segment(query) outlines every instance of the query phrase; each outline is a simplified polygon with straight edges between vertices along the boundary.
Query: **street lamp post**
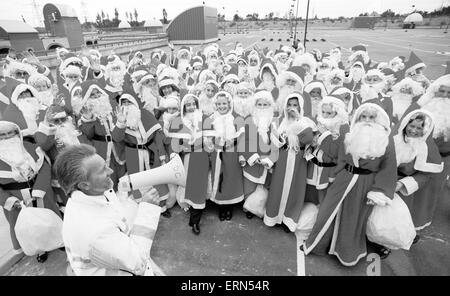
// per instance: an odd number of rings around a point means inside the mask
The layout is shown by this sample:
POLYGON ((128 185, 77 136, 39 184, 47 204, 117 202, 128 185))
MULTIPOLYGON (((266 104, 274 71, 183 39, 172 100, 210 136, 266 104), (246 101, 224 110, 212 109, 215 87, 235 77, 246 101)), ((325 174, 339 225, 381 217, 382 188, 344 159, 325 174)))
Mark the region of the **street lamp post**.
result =
POLYGON ((223 12, 223 16, 222 14, 223 20, 223 34, 226 35, 226 31, 224 30, 226 30, 226 26, 225 13, 225 8, 224 6, 222 10, 223 12))
POLYGON ((306 38, 307 34, 308 22, 309 12, 309 8, 310 0, 308 0, 307 5, 306 21, 305 26, 304 42, 304 47, 306 51, 306 38))
POLYGON ((237 18, 236 19, 236 23, 237 33, 239 33, 238 26, 239 18, 238 9, 236 12, 237 18))
POLYGON ((294 37, 294 43, 293 43, 295 48, 296 50, 298 45, 297 38, 297 31, 298 15, 298 9, 299 1, 297 0, 293 0, 294 2, 297 1, 297 6, 295 20, 294 37))

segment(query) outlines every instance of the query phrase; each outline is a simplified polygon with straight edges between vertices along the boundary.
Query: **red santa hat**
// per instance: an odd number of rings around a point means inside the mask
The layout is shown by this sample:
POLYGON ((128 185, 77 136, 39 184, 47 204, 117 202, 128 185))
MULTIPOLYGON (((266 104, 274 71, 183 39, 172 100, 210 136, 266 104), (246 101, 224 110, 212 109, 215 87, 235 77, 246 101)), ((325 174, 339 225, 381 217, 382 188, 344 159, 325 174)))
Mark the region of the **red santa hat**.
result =
POLYGON ((64 78, 68 76, 69 75, 76 75, 80 77, 81 77, 82 73, 80 68, 78 66, 70 65, 66 67, 61 71, 61 74, 64 78))
POLYGON ((17 71, 21 71, 26 72, 30 75, 37 73, 37 70, 31 65, 27 63, 20 62, 13 60, 12 60, 7 63, 5 74, 8 76, 13 77, 15 72, 17 71))
POLYGON ((105 96, 109 96, 108 95, 103 89, 100 85, 97 80, 86 80, 81 84, 82 92, 82 102, 81 106, 84 106, 91 95, 92 91, 95 89, 96 89, 105 96))
POLYGON ((327 91, 323 82, 319 80, 312 80, 312 81, 305 85, 303 91, 308 93, 308 94, 314 89, 319 88, 321 91, 321 96, 323 97, 327 95, 327 91))
POLYGON ((1 133, 5 133, 16 132, 16 134, 20 136, 21 140, 22 138, 22 136, 20 132, 20 127, 15 123, 10 121, 2 120, 0 122, 0 131, 1 133))
POLYGON ((277 68, 271 59, 264 59, 261 63, 261 67, 259 75, 260 80, 263 80, 262 75, 265 69, 268 69, 276 79, 277 75, 278 77, 278 72, 277 68))
POLYGON ((336 116, 340 118, 344 121, 348 123, 349 118, 345 103, 341 100, 340 99, 333 96, 324 96, 320 103, 319 104, 319 110, 322 110, 322 106, 325 105, 330 105, 332 106, 332 110, 336 112, 336 116))
POLYGON ((253 103, 250 111, 253 112, 254 108, 255 108, 256 104, 259 100, 262 100, 266 102, 271 106, 273 107, 275 104, 274 97, 273 99, 272 93, 266 90, 257 90, 253 97, 252 96, 253 103))
POLYGON ((233 64, 230 70, 226 76, 224 78, 221 84, 222 88, 226 82, 231 80, 235 80, 239 82, 240 82, 240 80, 238 76, 238 68, 237 64, 233 64))
POLYGON ((373 76, 377 76, 383 80, 384 81, 386 81, 386 77, 384 73, 381 71, 377 69, 371 69, 367 71, 363 79, 367 78, 365 77, 373 76))
POLYGON ((323 57, 321 61, 316 64, 318 64, 318 68, 322 65, 327 65, 330 69, 331 70, 338 68, 338 65, 335 60, 331 59, 327 57, 323 57))
POLYGON ((237 91, 242 90, 247 90, 253 93, 255 92, 255 88, 254 85, 246 81, 243 81, 239 83, 236 88, 237 91))
POLYGON ((67 49, 63 47, 58 47, 60 48, 56 48, 56 54, 59 59, 62 59, 61 54, 62 53, 68 54, 69 53, 69 49, 68 51, 67 49))
POLYGON ((216 80, 211 79, 207 80, 204 84, 204 88, 205 87, 208 85, 212 85, 215 89, 216 93, 220 88, 220 85, 219 84, 216 80))
MULTIPOLYGON (((349 89, 345 87, 341 86, 342 87, 337 87, 332 90, 329 95, 329 96, 333 96, 341 100, 344 99, 339 97, 340 95, 344 95, 348 94, 350 95, 350 99, 348 103, 347 101, 347 108, 348 112, 351 112, 353 110, 353 106, 354 92, 353 92, 349 89)), ((344 104, 346 103, 343 100, 344 104)))
POLYGON ((115 67, 121 67, 122 70, 125 71, 126 67, 125 63, 121 60, 119 56, 115 55, 110 55, 109 57, 108 55, 106 69, 108 71, 115 67))
POLYGON ((179 58, 180 59, 182 55, 186 53, 187 55, 188 53, 188 59, 190 60, 192 56, 192 49, 191 47, 183 46, 178 50, 177 54, 177 58, 179 58))
POLYGON ((352 54, 351 54, 348 59, 351 63, 357 56, 362 56, 363 58, 364 64, 368 64, 370 61, 370 59, 367 50, 365 46, 360 44, 360 45, 353 46, 351 49, 352 50, 352 54))
POLYGON ((210 79, 217 80, 217 77, 211 70, 207 69, 203 69, 199 74, 197 78, 197 82, 199 83, 203 83, 210 79))
POLYGON ((360 114, 367 110, 376 111, 377 115, 375 121, 383 127, 384 127, 389 134, 391 130, 390 125, 390 119, 388 115, 384 109, 379 105, 374 103, 364 103, 359 106, 355 111, 354 115, 353 115, 351 124, 351 128, 354 127, 358 120, 359 121, 360 114))
POLYGON ((281 50, 282 49, 277 49, 276 51, 275 49, 274 56, 275 57, 273 57, 276 62, 281 56, 283 56, 287 57, 289 55, 286 52, 281 50))
POLYGON ((244 55, 238 57, 236 62, 238 65, 239 61, 241 61, 246 65, 248 65, 248 59, 247 61, 248 56, 244 54, 244 55))
POLYGON ((175 81, 176 85, 177 83, 178 85, 180 76, 178 71, 174 68, 170 67, 165 67, 160 73, 158 76, 159 80, 161 80, 167 77, 168 77, 175 81))
POLYGON ((192 68, 199 67, 197 66, 203 67, 204 64, 203 59, 199 56, 195 56, 191 59, 190 64, 192 68))
POLYGON ((60 66, 60 72, 62 73, 69 65, 70 64, 74 63, 76 64, 83 65, 83 61, 73 53, 68 53, 63 61, 60 66))
POLYGON ((362 66, 361 67, 364 71, 368 70, 366 68, 366 63, 364 62, 364 58, 360 55, 358 55, 354 60, 351 67, 355 66, 356 65, 362 66))
POLYGON ((291 78, 297 81, 300 85, 300 89, 303 89, 304 83, 304 78, 306 73, 304 69, 302 67, 298 66, 292 66, 282 73, 277 76, 276 80, 276 84, 279 88, 285 85, 286 79, 291 78))
POLYGON ((62 106, 55 104, 51 104, 48 108, 47 114, 52 114, 52 118, 55 119, 59 119, 66 118, 67 116, 67 114, 63 106, 62 106))
MULTIPOLYGON (((423 135, 418 139, 422 141, 415 141, 415 147, 416 154, 414 164, 414 169, 423 172, 438 173, 442 172, 444 166, 438 150, 434 143, 432 145, 428 145, 427 141, 434 141, 428 137, 433 133, 434 125, 432 114, 425 110, 418 109, 412 111, 405 116, 398 127, 396 136, 394 136, 394 141, 404 141, 403 132, 410 121, 420 115, 425 118, 423 131, 423 135)), ((402 153, 402 145, 396 145, 396 153, 398 157, 402 153)), ((404 178, 402 182, 408 187, 409 180, 404 178)), ((409 154, 410 150, 405 152, 409 154)))
POLYGON ((178 97, 179 96, 170 95, 165 98, 164 101, 164 108, 180 108, 180 101, 178 97))
POLYGON ((409 59, 406 61, 405 66, 405 73, 406 75, 409 73, 414 71, 419 68, 425 68, 426 66, 424 62, 413 52, 411 52, 410 55, 409 59))
POLYGON ((306 53, 296 56, 292 63, 292 66, 301 66, 305 64, 309 66, 310 68, 310 72, 313 74, 315 74, 317 67, 317 62, 314 56, 310 53, 306 53))
POLYGON ((38 96, 38 92, 34 87, 30 85, 9 77, 5 78, 6 87, 5 94, 6 92, 7 96, 12 104, 17 105, 19 95, 28 90, 32 95, 35 98, 39 97, 38 96))
POLYGON ((207 60, 208 58, 209 60, 210 55, 214 53, 218 55, 218 50, 215 45, 210 45, 208 46, 204 49, 203 53, 207 60))
POLYGON ((171 86, 175 91, 180 92, 180 90, 177 84, 177 83, 172 77, 168 76, 164 76, 158 83, 159 87, 159 94, 162 96, 164 96, 164 94, 162 90, 165 86, 171 86))
POLYGON ((435 94, 439 89, 442 85, 449 87, 450 87, 450 74, 448 74, 438 78, 438 79, 431 83, 431 85, 426 89, 425 93, 417 102, 421 107, 427 104, 432 101, 432 100, 435 96, 435 94))
POLYGON ((49 89, 50 87, 51 89, 52 84, 50 80, 47 76, 44 75, 39 73, 34 73, 36 74, 32 74, 28 79, 28 84, 36 88, 36 86, 40 83, 45 83, 49 89))
POLYGON ((19 128, 21 132, 21 136, 34 136, 35 131, 37 130, 30 130, 27 122, 21 110, 14 104, 10 104, 5 110, 4 114, 3 115, 3 120, 11 122, 17 125, 19 128))

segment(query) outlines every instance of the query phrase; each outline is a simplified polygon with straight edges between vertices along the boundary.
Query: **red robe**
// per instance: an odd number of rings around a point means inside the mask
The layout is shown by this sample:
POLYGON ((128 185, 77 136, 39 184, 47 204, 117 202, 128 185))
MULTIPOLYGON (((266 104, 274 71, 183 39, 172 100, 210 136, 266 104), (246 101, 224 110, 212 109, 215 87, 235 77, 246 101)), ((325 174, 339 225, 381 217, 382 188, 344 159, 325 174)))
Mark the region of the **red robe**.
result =
POLYGON ((24 180, 22 176, 17 176, 13 171, 10 165, 0 159, 0 204, 3 208, 4 214, 10 225, 10 232, 14 250, 19 250, 21 247, 16 237, 14 227, 21 209, 11 208, 15 200, 25 201, 25 203, 29 203, 36 198, 38 207, 44 207, 53 211, 59 216, 61 216, 55 198, 51 185, 51 167, 42 149, 34 144, 27 142, 23 142, 23 145, 28 153, 31 155, 35 162, 37 171, 35 177, 34 185, 30 188, 18 190, 4 190, 3 186, 16 183, 20 183, 31 180, 24 180))
POLYGON ((396 180, 396 162, 395 149, 392 137, 391 136, 383 156, 372 159, 360 159, 356 165, 360 168, 375 172, 367 175, 352 174, 345 169, 345 164, 354 165, 351 155, 345 153, 345 145, 341 145, 336 170, 336 178, 333 184, 328 188, 326 196, 320 207, 315 225, 304 245, 305 255, 313 252, 319 254, 326 254, 329 247, 329 254, 336 255, 341 263, 346 266, 356 265, 359 260, 367 255, 366 240, 366 225, 373 206, 367 204, 367 193, 371 191, 383 194, 387 198, 393 199, 396 180))

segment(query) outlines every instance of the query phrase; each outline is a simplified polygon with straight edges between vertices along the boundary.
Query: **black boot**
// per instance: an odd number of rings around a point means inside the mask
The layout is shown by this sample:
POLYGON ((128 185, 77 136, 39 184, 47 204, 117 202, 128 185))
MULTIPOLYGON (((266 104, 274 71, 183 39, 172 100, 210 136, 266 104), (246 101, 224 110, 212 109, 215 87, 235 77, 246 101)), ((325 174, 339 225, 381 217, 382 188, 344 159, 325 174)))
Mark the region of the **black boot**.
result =
POLYGON ((415 244, 420 240, 420 236, 418 235, 416 235, 413 241, 413 244, 415 244))
POLYGON ((165 209, 167 210, 160 214, 162 215, 162 216, 166 218, 170 218, 171 217, 171 213, 170 213, 169 209, 165 209))
POLYGON ((232 218, 232 210, 227 210, 225 214, 226 221, 227 220, 231 220, 232 218))
POLYGON ((196 235, 199 235, 200 233, 200 229, 199 224, 193 224, 192 228, 192 232, 196 235))
POLYGON ((44 263, 48 258, 48 252, 45 252, 42 254, 37 255, 37 261, 40 263, 44 263))
POLYGON ((252 219, 254 216, 254 214, 250 212, 246 212, 246 216, 248 219, 252 219))
POLYGON ((291 233, 290 228, 289 230, 288 226, 283 223, 282 225, 281 223, 281 225, 283 229, 286 233, 291 233))

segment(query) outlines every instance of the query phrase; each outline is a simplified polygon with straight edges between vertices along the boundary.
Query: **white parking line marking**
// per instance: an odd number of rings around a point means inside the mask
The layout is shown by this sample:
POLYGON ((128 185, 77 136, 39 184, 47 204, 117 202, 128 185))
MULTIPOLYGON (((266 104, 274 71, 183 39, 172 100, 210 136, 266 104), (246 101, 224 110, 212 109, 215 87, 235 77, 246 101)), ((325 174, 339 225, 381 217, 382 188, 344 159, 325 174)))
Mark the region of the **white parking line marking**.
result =
POLYGON ((296 237, 296 244, 297 262, 297 276, 305 276, 305 258, 304 254, 299 248, 303 243, 303 239, 300 239, 297 234, 298 233, 295 233, 296 237))

